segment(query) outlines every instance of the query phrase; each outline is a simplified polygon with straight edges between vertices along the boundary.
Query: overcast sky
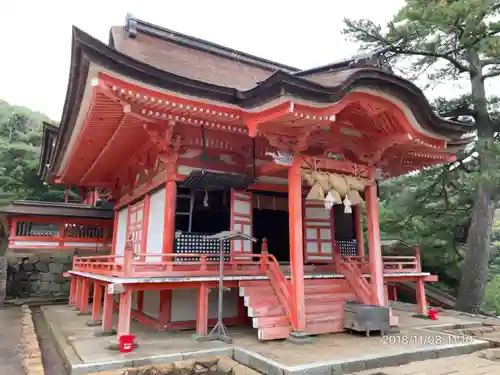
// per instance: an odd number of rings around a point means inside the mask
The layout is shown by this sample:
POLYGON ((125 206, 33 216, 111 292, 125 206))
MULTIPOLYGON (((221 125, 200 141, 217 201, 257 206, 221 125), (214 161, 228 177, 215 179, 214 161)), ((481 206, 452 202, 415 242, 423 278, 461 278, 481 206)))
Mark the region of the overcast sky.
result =
POLYGON ((149 0, 135 1, 123 0, 47 0, 43 1, 31 0, 0 1, 0 99, 46 113, 53 120, 59 121, 66 93, 71 49, 71 30, 74 25, 107 43, 109 28, 113 25, 123 25, 127 11, 143 20, 265 58, 300 68, 308 68, 328 63, 357 53, 358 46, 347 41, 341 33, 344 17, 359 18, 369 18, 376 22, 385 24, 403 4, 404 0, 350 0, 346 1, 318 0, 258 0, 246 1, 224 0, 149 0))

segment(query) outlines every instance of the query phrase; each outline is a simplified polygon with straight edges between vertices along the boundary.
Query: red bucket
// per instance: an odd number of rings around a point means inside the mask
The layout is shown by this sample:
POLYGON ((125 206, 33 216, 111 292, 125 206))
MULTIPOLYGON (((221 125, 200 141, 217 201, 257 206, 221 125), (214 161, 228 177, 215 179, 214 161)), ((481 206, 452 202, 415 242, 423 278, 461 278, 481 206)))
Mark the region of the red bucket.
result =
POLYGON ((133 349, 135 336, 133 335, 123 335, 119 337, 120 351, 120 352, 125 353, 131 352, 133 349))
POLYGON ((428 312, 428 316, 430 320, 438 320, 438 310, 436 309, 429 309, 428 312))

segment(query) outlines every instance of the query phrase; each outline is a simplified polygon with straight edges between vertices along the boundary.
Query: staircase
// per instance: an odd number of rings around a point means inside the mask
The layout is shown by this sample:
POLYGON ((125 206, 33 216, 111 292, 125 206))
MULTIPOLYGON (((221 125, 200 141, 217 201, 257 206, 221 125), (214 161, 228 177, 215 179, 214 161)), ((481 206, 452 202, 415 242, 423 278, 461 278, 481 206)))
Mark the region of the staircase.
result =
MULTIPOLYGON (((283 299, 282 291, 275 288, 276 282, 269 280, 254 280, 250 281, 239 281, 239 293, 244 299, 249 315, 252 319, 253 327, 257 329, 259 340, 270 340, 287 338, 292 331, 291 321, 286 310, 290 306, 289 301, 285 301, 285 308, 282 303, 283 299)), ((344 300, 357 300, 356 296, 345 279, 306 279, 305 287, 306 332, 313 334, 340 332, 344 330, 343 318, 344 300)))
POLYGON ((362 277, 362 274, 356 263, 352 262, 346 262, 344 258, 337 249, 334 249, 334 263, 338 268, 337 272, 343 274, 349 286, 353 291, 357 297, 360 302, 364 304, 370 304, 372 303, 370 283, 368 282, 366 278, 362 277))

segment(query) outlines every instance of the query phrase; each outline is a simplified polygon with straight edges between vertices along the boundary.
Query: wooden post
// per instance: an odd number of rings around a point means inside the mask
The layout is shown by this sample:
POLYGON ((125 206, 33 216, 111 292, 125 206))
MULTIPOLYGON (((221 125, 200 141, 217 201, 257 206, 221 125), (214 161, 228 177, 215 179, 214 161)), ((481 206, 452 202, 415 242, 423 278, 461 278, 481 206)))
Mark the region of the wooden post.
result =
POLYGON ((130 334, 131 309, 132 297, 132 291, 127 287, 124 292, 120 294, 119 308, 118 317, 118 325, 117 334, 118 338, 124 335, 130 334))
POLYGON ((102 325, 102 334, 107 335, 113 333, 113 309, 114 299, 112 294, 107 294, 107 284, 104 287, 104 300, 103 304, 102 325))
POLYGON ((386 305, 384 288, 383 269, 379 222, 379 215, 377 195, 377 186, 375 182, 365 188, 366 211, 368 226, 368 242, 370 267, 372 298, 372 303, 375 304, 384 306, 386 305))
POLYGON ((124 253, 123 270, 124 276, 132 276, 133 270, 133 265, 132 263, 134 259, 133 248, 132 235, 130 235, 128 240, 125 245, 124 253))
POLYGON ((76 310, 80 310, 81 304, 81 291, 83 279, 82 277, 76 276, 76 288, 74 301, 75 301, 74 305, 76 310))
POLYGON ((362 210, 362 206, 361 205, 357 205, 353 207, 354 223, 355 233, 356 237, 357 253, 358 256, 365 256, 364 240, 363 229, 362 210))
POLYGON ((160 308, 159 317, 160 325, 161 325, 163 329, 167 327, 170 322, 171 318, 171 308, 172 294, 172 290, 168 289, 169 290, 161 290, 160 293, 160 308))
POLYGON ((137 291, 137 310, 139 313, 143 313, 144 301, 144 291, 137 291))
POLYGON ((93 302, 92 309, 92 321, 97 322, 101 321, 101 315, 102 293, 102 286, 100 283, 94 282, 93 302))
POLYGON ((150 198, 151 198, 150 194, 146 194, 143 205, 144 205, 143 212, 142 227, 141 244, 141 251, 140 260, 143 261, 146 259, 145 255, 147 252, 148 226, 149 227, 150 205, 150 198))
POLYGON ((416 282, 416 296, 418 312, 420 314, 426 316, 428 315, 428 307, 425 292, 425 285, 423 280, 420 276, 416 282))
POLYGON ((70 287, 69 304, 71 306, 75 306, 77 289, 77 276, 71 275, 70 287))
POLYGON ((196 324, 196 336, 203 336, 208 334, 208 283, 202 282, 198 289, 197 305, 196 324))
POLYGON ((89 313, 89 308, 88 310, 89 304, 90 285, 90 281, 88 278, 84 277, 82 282, 80 300, 80 313, 81 315, 85 315, 89 313))
POLYGON ((164 222, 163 245, 163 253, 174 253, 174 244, 175 222, 176 200, 176 182, 172 180, 167 180, 165 188, 165 207, 164 222))
POLYGON ((302 332, 305 331, 305 308, 304 285, 304 261, 302 208, 302 198, 301 161, 298 155, 294 156, 292 165, 288 171, 289 230, 290 236, 290 261, 292 301, 292 308, 294 315, 295 324, 292 324, 294 331, 302 332))

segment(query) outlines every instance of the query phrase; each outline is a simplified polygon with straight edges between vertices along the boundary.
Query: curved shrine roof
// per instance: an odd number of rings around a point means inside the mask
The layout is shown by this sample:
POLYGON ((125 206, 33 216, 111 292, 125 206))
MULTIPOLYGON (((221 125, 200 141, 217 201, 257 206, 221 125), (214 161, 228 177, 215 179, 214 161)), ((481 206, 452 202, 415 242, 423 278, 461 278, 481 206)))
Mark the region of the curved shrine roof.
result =
POLYGON ((338 102, 347 94, 357 89, 369 89, 394 97, 408 106, 422 128, 448 139, 449 147, 464 147, 471 139, 464 136, 471 130, 469 126, 440 118, 434 113, 423 93, 417 86, 385 69, 370 64, 371 56, 359 57, 304 71, 195 38, 128 17, 126 27, 111 27, 109 45, 104 44, 76 27, 73 31, 72 60, 67 95, 52 165, 60 163, 60 155, 67 147, 80 107, 87 81, 90 65, 95 64, 106 70, 145 84, 181 94, 216 102, 225 103, 245 109, 251 109, 285 95, 325 105, 338 102))

